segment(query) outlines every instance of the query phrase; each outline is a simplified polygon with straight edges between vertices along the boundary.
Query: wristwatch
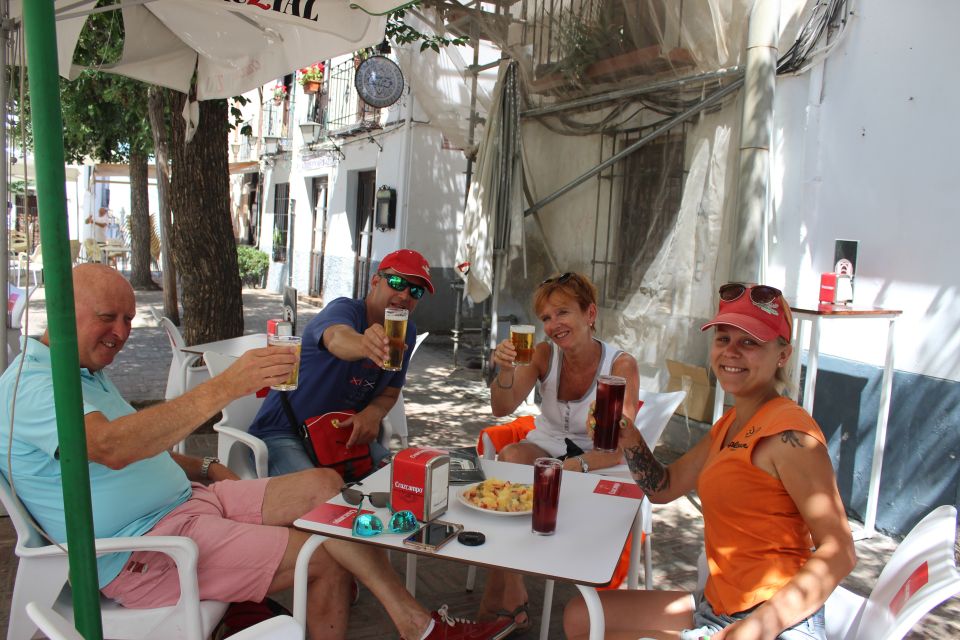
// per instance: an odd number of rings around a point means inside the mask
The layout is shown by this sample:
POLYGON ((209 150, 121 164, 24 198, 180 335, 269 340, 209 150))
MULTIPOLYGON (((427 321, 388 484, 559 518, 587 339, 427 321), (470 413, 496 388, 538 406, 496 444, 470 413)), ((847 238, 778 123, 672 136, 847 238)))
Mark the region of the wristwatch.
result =
POLYGON ((575 458, 580 462, 581 472, 585 473, 589 473, 589 465, 583 456, 584 455, 579 455, 575 458))
POLYGON ((200 470, 200 476, 201 480, 205 481, 209 480, 209 468, 211 464, 216 463, 220 463, 220 461, 217 457, 207 456, 203 458, 202 464, 200 470))

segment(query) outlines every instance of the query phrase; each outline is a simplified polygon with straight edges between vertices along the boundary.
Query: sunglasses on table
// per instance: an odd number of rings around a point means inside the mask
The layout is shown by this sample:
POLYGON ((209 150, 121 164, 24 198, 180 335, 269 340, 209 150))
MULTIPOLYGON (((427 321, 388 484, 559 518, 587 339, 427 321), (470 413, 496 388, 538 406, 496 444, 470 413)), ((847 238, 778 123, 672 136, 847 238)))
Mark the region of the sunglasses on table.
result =
POLYGON ((400 275, 382 273, 380 277, 384 278, 390 288, 396 291, 401 292, 408 288, 411 297, 418 300, 422 298, 426 290, 424 286, 414 284, 400 275))
POLYGON ((750 298, 753 303, 757 305, 768 305, 772 303, 782 296, 782 292, 777 288, 765 285, 748 285, 741 283, 728 283, 721 286, 719 290, 719 295, 721 300, 727 302, 733 302, 740 298, 745 292, 749 291, 750 298))
MULTIPOLYGON (((341 488, 340 494, 348 504, 357 505, 357 514, 353 520, 352 535, 360 537, 372 537, 383 533, 385 528, 383 522, 377 515, 370 513, 361 513, 364 498, 367 498, 374 507, 379 508, 390 507, 390 494, 386 492, 372 492, 368 494, 348 485, 341 488)), ((418 528, 419 524, 414 514, 408 510, 392 513, 387 525, 389 532, 398 534, 411 533, 418 528)))

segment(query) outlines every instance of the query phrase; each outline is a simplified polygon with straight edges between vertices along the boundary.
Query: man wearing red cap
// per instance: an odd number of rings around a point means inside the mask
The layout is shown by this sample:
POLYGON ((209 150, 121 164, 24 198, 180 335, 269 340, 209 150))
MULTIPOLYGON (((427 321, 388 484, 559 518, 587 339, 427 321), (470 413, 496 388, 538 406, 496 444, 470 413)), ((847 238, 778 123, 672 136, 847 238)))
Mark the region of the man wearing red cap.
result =
MULTIPOLYGON (((299 386, 287 395, 297 421, 333 411, 356 412, 342 425, 354 427, 349 445, 369 443, 375 459, 387 454, 376 442, 382 418, 392 408, 404 383, 410 355, 415 344, 416 326, 408 320, 406 339, 407 348, 400 371, 387 371, 381 368, 388 355, 388 341, 383 325, 386 308, 401 308, 413 312, 425 292, 434 293, 428 262, 419 252, 403 248, 385 256, 372 280, 366 299, 359 300, 343 297, 332 301, 306 327, 303 337, 299 386)), ((284 410, 279 393, 272 390, 248 431, 264 440, 269 450, 269 475, 275 476, 311 468, 313 464, 284 410)))

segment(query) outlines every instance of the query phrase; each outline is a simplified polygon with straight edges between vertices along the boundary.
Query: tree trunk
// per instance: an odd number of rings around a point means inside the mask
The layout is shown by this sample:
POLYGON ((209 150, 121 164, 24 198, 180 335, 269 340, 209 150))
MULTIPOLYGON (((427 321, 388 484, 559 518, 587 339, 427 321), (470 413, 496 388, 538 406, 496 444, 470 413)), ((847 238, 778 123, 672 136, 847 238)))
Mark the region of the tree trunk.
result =
POLYGON ((168 137, 165 115, 165 98, 167 90, 151 86, 148 92, 148 112, 153 135, 159 207, 158 211, 161 246, 161 266, 163 275, 164 313, 175 325, 180 325, 176 270, 171 254, 171 240, 173 236, 170 197, 170 179, 168 137))
POLYGON ((148 158, 144 152, 131 151, 129 163, 131 198, 131 210, 128 220, 129 224, 131 255, 130 262, 131 266, 130 283, 135 290, 154 290, 159 287, 153 282, 150 267, 150 223, 148 197, 148 158))
POLYGON ((180 275, 184 314, 183 333, 185 341, 189 345, 239 336, 243 331, 241 286, 230 212, 228 160, 228 109, 226 100, 212 100, 199 102, 200 117, 197 132, 190 143, 185 143, 185 123, 181 115, 186 98, 185 94, 171 93, 172 132, 171 141, 172 168, 171 199, 173 214, 174 260, 180 275))

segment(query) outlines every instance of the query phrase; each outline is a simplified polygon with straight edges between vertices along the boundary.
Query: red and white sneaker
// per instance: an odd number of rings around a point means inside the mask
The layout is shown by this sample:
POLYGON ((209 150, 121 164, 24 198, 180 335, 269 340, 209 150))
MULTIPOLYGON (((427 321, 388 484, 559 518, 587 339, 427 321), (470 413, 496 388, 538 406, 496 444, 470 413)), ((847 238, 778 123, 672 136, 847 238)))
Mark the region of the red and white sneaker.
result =
POLYGON ((501 640, 510 634, 514 629, 516 625, 513 620, 501 618, 485 622, 476 622, 455 618, 449 615, 447 605, 443 605, 441 608, 431 614, 434 622, 434 627, 425 640, 501 640))

